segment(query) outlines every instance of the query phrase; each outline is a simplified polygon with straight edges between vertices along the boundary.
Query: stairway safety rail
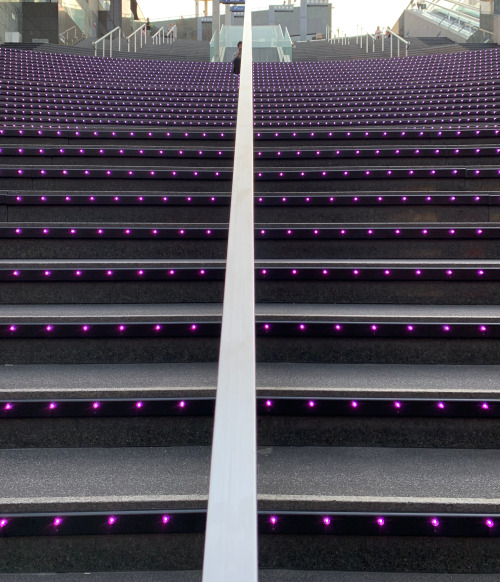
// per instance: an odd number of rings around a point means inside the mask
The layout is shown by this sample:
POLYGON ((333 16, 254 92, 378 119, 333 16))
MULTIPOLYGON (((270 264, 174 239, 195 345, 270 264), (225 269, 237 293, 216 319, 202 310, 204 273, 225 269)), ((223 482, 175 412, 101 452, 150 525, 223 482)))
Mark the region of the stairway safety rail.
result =
POLYGON ((330 25, 327 25, 326 28, 326 41, 332 43, 333 41, 333 31, 330 25))
POLYGON ((95 49, 95 56, 98 56, 98 44, 102 43, 103 48, 103 52, 102 56, 105 57, 106 40, 109 36, 110 40, 109 51, 109 56, 112 57, 113 45, 113 37, 116 32, 118 40, 118 50, 121 50, 121 27, 117 27, 112 30, 92 43, 95 49))
POLYGON ((165 31, 164 27, 161 27, 151 38, 153 45, 157 45, 164 44, 165 42, 165 31))
POLYGON ((255 300, 254 275, 254 202, 252 37, 251 18, 251 0, 247 0, 242 37, 243 47, 239 91, 230 215, 216 401, 212 449, 209 495, 204 555, 203 582, 258 582, 257 523, 256 409, 255 300))
POLYGON ((376 37, 364 29, 362 26, 358 25, 358 33, 356 37, 356 44, 359 44, 361 49, 363 48, 363 39, 366 35, 366 52, 369 53, 369 40, 371 37, 372 43, 372 52, 376 51, 375 50, 375 45, 376 37))
POLYGON ((174 25, 173 27, 169 29, 166 35, 166 43, 171 44, 177 40, 177 25, 174 25))
POLYGON ((130 45, 132 37, 134 38, 134 51, 132 52, 137 52, 137 37, 139 34, 140 42, 140 48, 147 44, 147 37, 146 22, 138 28, 128 36, 126 38, 128 45, 128 52, 130 52, 130 45))
MULTIPOLYGON (((404 39, 395 33, 389 30, 390 34, 389 41, 390 47, 390 57, 393 57, 393 38, 397 38, 397 56, 400 57, 400 47, 402 43, 405 48, 405 56, 408 56, 408 49, 410 42, 404 39)), ((382 51, 384 51, 384 40, 385 34, 382 34, 382 51)))
POLYGON ((61 42, 66 45, 69 43, 70 37, 70 35, 75 42, 77 38, 77 31, 78 29, 76 25, 60 33, 59 36, 61 42), (72 33, 74 34, 69 34, 72 33))

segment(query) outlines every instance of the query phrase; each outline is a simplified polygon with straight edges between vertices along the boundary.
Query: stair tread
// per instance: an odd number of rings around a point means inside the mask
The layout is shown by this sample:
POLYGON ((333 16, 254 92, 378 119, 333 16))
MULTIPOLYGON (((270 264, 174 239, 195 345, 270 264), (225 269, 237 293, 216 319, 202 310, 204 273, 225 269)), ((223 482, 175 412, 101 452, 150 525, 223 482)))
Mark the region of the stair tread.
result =
MULTIPOLYGON (((383 397, 434 398, 477 398, 498 397, 500 388, 500 365, 415 365, 393 364, 287 364, 257 363, 257 393, 270 396, 310 396, 383 397)), ((85 364, 59 365, 53 364, 0 366, 0 399, 77 398, 95 397, 104 398, 149 397, 174 397, 180 393, 195 396, 213 396, 217 379, 217 363, 175 363, 171 364, 85 364)))
MULTIPOLYGON (((432 511, 461 511, 465 506, 470 511, 496 511, 500 498, 500 450, 351 447, 261 447, 258 451, 259 481, 259 497, 262 507, 281 509, 289 508, 306 510, 316 504, 338 508, 377 505, 380 511, 394 511, 396 507, 412 510, 419 507, 432 511)), ((170 507, 203 506, 208 492, 210 447, 129 448, 92 448, 12 449, 0 451, 0 459, 3 470, 1 504, 6 511, 18 510, 23 505, 35 512, 35 507, 79 508, 94 506, 122 509, 128 506, 137 509, 144 505, 170 507)))
MULTIPOLYGON (((408 573, 328 571, 274 570, 260 570, 259 577, 259 582, 497 582, 499 576, 495 574, 449 574, 427 573, 422 574, 408 573)), ((54 574, 47 573, 39 574, 0 574, 0 582, 121 582, 125 580, 129 582, 202 582, 202 571, 191 570, 177 571, 121 572, 105 572, 54 574)))

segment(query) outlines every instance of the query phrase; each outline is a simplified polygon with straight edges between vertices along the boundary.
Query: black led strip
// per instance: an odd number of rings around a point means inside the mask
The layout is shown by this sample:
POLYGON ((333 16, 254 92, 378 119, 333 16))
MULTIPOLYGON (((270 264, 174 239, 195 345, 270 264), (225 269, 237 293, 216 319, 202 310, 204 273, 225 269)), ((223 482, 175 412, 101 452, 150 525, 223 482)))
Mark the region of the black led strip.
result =
MULTIPOLYGON (((471 399, 449 398, 435 399, 421 398, 321 397, 259 396, 256 401, 257 413, 262 417, 298 416, 303 417, 330 417, 365 418, 369 417, 402 418, 459 418, 496 419, 500 418, 500 399, 471 399)), ((4 400, 0 399, 0 418, 4 420, 12 419, 103 418, 126 417, 138 418, 161 417, 184 417, 213 416, 215 407, 215 397, 186 397, 168 398, 154 398, 116 399, 104 398, 86 399, 4 400)))
MULTIPOLYGON (((476 537, 495 538, 500 536, 500 514, 426 513, 406 513, 384 512, 379 513, 355 512, 342 512, 258 511, 258 530, 260 534, 277 535, 302 535, 373 536, 476 537)), ((41 537, 87 535, 120 535, 204 533, 206 521, 206 511, 198 509, 188 510, 159 510, 149 511, 84 512, 18 513, 0 515, 0 538, 32 536, 41 537)))

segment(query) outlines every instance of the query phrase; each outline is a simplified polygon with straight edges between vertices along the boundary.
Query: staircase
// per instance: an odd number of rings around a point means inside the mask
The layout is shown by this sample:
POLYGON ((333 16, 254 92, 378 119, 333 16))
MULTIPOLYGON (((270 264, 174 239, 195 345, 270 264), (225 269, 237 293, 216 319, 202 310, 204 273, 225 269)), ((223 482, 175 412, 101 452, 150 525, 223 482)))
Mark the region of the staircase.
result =
MULTIPOLYGON (((390 58, 390 39, 384 39, 385 50, 382 52, 382 39, 376 40, 375 45, 375 50, 373 50, 373 42, 369 38, 369 51, 366 53, 366 34, 363 38, 363 46, 357 43, 357 37, 347 37, 347 44, 331 43, 325 40, 298 42, 293 49, 293 62, 309 62, 331 60, 360 60, 377 58, 390 58)), ((419 37, 405 39, 410 42, 408 49, 408 56, 424 56, 430 54, 447 54, 472 50, 472 51, 497 48, 497 44, 487 43, 466 43, 460 44, 443 37, 419 38, 419 37)), ((397 39, 393 39, 393 56, 397 57, 397 39)), ((400 55, 405 57, 405 48, 401 42, 400 55)))
MULTIPOLYGON (((500 199, 498 193, 498 49, 387 60, 254 65, 257 388, 259 485, 259 556, 262 581, 421 582, 489 582, 498 578, 500 434, 499 361, 500 199)), ((0 143, 0 464, 2 471, 0 494, 0 580, 95 581, 200 581, 234 147, 237 83, 226 64, 123 61, 0 49, 1 98, 0 143)))

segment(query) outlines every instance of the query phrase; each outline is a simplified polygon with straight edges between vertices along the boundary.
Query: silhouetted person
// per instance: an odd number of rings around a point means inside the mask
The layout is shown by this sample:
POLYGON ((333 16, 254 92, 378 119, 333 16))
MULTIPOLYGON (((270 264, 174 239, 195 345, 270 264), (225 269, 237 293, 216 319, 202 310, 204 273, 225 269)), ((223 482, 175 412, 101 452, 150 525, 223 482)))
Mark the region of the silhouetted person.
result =
POLYGON ((242 41, 239 41, 237 47, 238 49, 233 58, 233 74, 240 74, 241 64, 242 45, 242 41))

